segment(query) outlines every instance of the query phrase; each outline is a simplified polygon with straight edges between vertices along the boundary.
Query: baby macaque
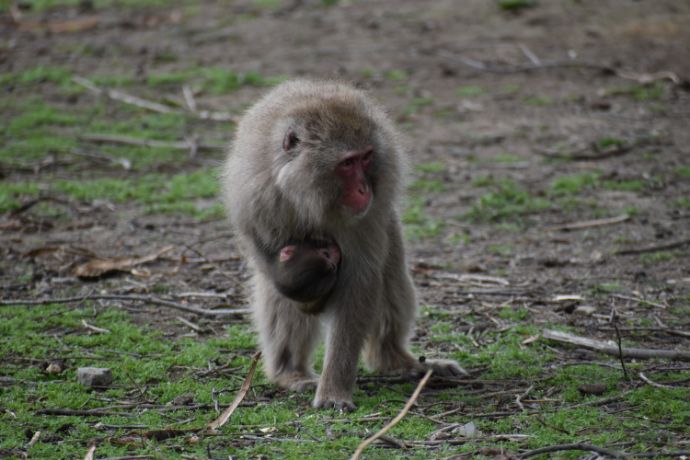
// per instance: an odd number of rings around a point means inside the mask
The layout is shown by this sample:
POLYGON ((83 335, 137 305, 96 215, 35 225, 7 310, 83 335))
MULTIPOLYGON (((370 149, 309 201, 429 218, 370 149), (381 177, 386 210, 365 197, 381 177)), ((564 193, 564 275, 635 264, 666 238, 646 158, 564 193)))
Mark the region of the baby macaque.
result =
MULTIPOLYGON (((257 102, 239 122, 232 147, 224 166, 222 181, 225 202, 241 246, 253 270, 253 306, 268 378, 283 387, 300 391, 317 385, 313 406, 354 410, 352 396, 360 353, 370 369, 382 372, 422 373, 428 369, 445 376, 461 375, 463 371, 453 360, 416 360, 408 350, 408 340, 414 326, 417 297, 407 268, 399 210, 406 156, 398 133, 382 108, 364 92, 340 83, 297 80, 280 84, 257 102), (311 235, 326 235, 338 250, 334 284, 313 311, 308 300, 329 290, 318 288, 313 292, 303 286, 299 267, 322 264, 327 257, 313 259, 309 245, 291 247, 294 241, 308 241, 311 235), (318 380, 312 370, 311 358, 323 324, 328 330, 323 370, 318 380), (289 294, 294 287, 299 295, 289 294)), ((320 279, 312 274, 305 278, 320 279)))
POLYGON ((285 296, 298 302, 297 307, 305 313, 317 314, 324 305, 325 301, 336 283, 340 258, 340 250, 336 245, 327 241, 308 238, 310 239, 292 243, 282 248, 272 267, 271 276, 279 292, 285 296))

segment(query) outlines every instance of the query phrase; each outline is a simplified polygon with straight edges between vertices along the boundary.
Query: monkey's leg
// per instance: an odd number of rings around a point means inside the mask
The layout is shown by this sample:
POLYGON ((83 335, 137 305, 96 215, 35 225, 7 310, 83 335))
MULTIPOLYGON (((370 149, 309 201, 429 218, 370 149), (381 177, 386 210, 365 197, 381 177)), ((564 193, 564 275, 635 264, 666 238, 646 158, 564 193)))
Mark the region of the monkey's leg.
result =
POLYGON ((398 372, 415 374, 422 373, 429 369, 433 369, 436 375, 447 376, 457 376, 467 374, 454 360, 425 360, 421 362, 408 351, 408 340, 414 326, 416 311, 416 295, 410 275, 407 271, 400 225, 394 220, 389 227, 390 248, 383 275, 384 285, 383 299, 378 323, 367 339, 364 351, 365 362, 370 369, 385 373, 398 372))
POLYGON ((341 318, 335 318, 329 329, 326 353, 322 372, 313 403, 314 408, 334 408, 350 412, 356 408, 352 400, 352 395, 355 383, 358 357, 363 343, 363 337, 358 332, 354 332, 350 322, 341 318))
POLYGON ((311 356, 320 335, 320 323, 316 316, 303 314, 296 306, 294 302, 281 295, 276 291, 271 282, 262 278, 258 273, 255 280, 255 322, 258 328, 264 357, 265 370, 270 380, 285 388, 296 391, 302 391, 315 388, 317 383, 317 377, 314 373, 311 366, 311 356))
POLYGON ((352 395, 355 384, 358 359, 370 327, 372 314, 371 309, 379 302, 381 290, 379 281, 363 286, 359 289, 346 292, 342 291, 333 293, 333 298, 338 300, 327 306, 325 314, 329 324, 323 368, 313 403, 313 407, 334 408, 350 412, 356 408, 352 401, 352 395))

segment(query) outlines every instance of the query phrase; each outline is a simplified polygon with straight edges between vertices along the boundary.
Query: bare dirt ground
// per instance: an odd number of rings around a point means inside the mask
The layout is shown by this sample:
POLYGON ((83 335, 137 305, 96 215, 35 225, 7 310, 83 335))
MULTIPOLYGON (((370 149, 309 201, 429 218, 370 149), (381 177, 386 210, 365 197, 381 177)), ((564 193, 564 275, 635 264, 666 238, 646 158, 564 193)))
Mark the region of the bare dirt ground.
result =
MULTIPOLYGON (((623 335, 648 348, 688 349, 688 337, 663 333, 667 328, 688 330, 690 297, 690 146, 690 53, 690 3, 674 1, 545 1, 519 12, 503 11, 492 1, 414 0, 343 1, 327 7, 320 2, 305 0, 265 7, 257 2, 241 1, 90 10, 88 2, 26 15, 21 27, 8 14, 2 17, 0 72, 14 72, 39 65, 67 67, 80 76, 122 74, 143 82, 151 72, 170 72, 194 66, 227 67, 238 73, 345 79, 370 90, 389 110, 409 140, 413 180, 422 179, 422 185, 411 189, 409 203, 420 203, 429 234, 409 238, 409 257, 422 304, 451 312, 456 333, 472 327, 463 316, 477 313, 491 328, 497 309, 515 305, 528 310, 532 324, 567 324, 586 336, 615 339, 611 317, 619 317, 623 335), (554 192, 554 182, 565 176, 582 176, 592 172, 594 181, 570 194, 554 192), (50 32, 48 24, 65 23, 95 16, 97 25, 82 30, 50 32), (513 184, 521 193, 506 192, 500 184, 513 184)), ((152 214, 135 204, 71 203, 70 218, 51 221, 26 211, 5 214, 0 235, 0 296, 4 298, 44 298, 91 293, 158 294, 164 297, 187 292, 214 292, 221 297, 195 298, 193 305, 246 307, 246 272, 225 221, 152 214), (146 255, 170 244, 173 249, 146 269, 87 282, 73 276, 73 266, 96 255, 103 257, 146 255)), ((85 161, 62 168, 59 157, 23 168, 2 167, 2 181, 45 181, 60 178, 136 177, 146 171, 123 171, 85 161)), ((219 96, 199 95, 200 107, 237 114, 266 89, 243 85, 238 91, 219 96)), ((188 330, 173 318, 181 313, 163 307, 131 308, 138 320, 177 335, 188 330)), ((222 152, 200 152, 193 158, 183 154, 179 162, 155 165, 154 172, 181 173, 219 164, 222 152)), ((232 134, 232 123, 205 122, 190 127, 201 139, 228 142, 232 134)), ((87 91, 72 98, 50 93, 41 95, 59 105, 88 107, 96 97, 87 91)), ((130 92, 156 101, 168 96, 153 88, 134 88, 130 92)), ((421 320, 414 341, 422 344, 430 322, 421 320)), ((222 334, 221 322, 211 322, 212 329, 222 334)))

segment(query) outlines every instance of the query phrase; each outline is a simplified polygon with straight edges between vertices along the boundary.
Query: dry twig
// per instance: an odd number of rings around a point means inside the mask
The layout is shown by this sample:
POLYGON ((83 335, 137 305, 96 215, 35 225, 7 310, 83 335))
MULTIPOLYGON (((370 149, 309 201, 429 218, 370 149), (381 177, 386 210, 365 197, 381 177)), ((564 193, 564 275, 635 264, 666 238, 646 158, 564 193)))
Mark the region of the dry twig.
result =
POLYGON ((207 429, 211 432, 215 431, 226 423, 232 414, 242 401, 249 390, 252 379, 258 362, 261 355, 260 351, 254 354, 248 373, 235 398, 228 408, 215 420, 208 424, 207 429))
POLYGON ((634 248, 617 250, 612 254, 619 255, 628 255, 641 254, 650 252, 654 252, 664 250, 674 249, 690 244, 690 237, 682 240, 677 241, 663 244, 650 246, 639 248, 634 248))
POLYGON ((91 444, 84 458, 84 460, 93 460, 94 458, 94 454, 96 450, 96 446, 95 444, 91 444))
MULTIPOLYGON (((160 113, 184 113, 169 106, 145 99, 122 92, 122 91, 100 87, 90 80, 79 76, 74 76, 71 80, 96 94, 103 94, 111 99, 148 110, 160 113)), ((225 122, 235 120, 235 116, 229 113, 223 112, 215 112, 204 110, 199 111, 191 111, 187 112, 201 119, 208 120, 225 122)))
POLYGON ((671 389, 676 388, 672 386, 660 384, 653 381, 644 375, 644 373, 640 372, 638 374, 641 380, 654 387, 658 388, 671 389))
POLYGON ((524 411, 525 409, 524 405, 522 403, 522 398, 524 398, 534 389, 534 385, 530 385, 527 390, 520 394, 516 396, 516 400, 515 401, 521 411, 524 411))
POLYGON ((26 446, 26 450, 28 450, 35 445, 38 441, 41 435, 41 431, 36 431, 33 435, 29 442, 28 442, 26 446))
POLYGON ((542 336, 547 339, 559 342, 567 343, 595 350, 616 357, 621 356, 626 358, 649 359, 658 358, 675 360, 690 361, 690 351, 681 351, 657 349, 635 348, 621 348, 603 341, 575 335, 560 331, 552 330, 543 330, 542 336))
POLYGON ((608 225, 618 224, 626 221, 630 219, 629 214, 623 214, 615 217, 598 219, 571 223, 547 227, 545 231, 568 231, 608 225))
POLYGON ((419 395, 429 379, 433 371, 431 368, 426 373, 420 382, 412 395, 398 415, 380 430, 372 436, 364 440, 358 447, 352 456, 350 460, 358 460, 365 448, 384 435, 404 417, 416 401, 419 395))
POLYGON ((40 305, 66 303, 81 302, 88 300, 115 300, 145 302, 168 307, 187 312, 209 317, 219 317, 250 313, 251 309, 222 309, 212 310, 195 307, 168 300, 162 299, 148 295, 126 295, 122 294, 102 295, 88 295, 64 298, 28 299, 0 299, 0 306, 31 305, 40 305))
MULTIPOLYGON (((193 146, 191 141, 166 141, 147 139, 141 139, 129 136, 117 135, 93 134, 83 134, 78 136, 80 139, 96 143, 109 143, 157 148, 165 148, 179 150, 188 150, 193 146)), ((194 147, 199 151, 206 151, 221 150, 225 147, 221 145, 203 144, 195 144, 194 147)))
POLYGON ((85 321, 87 320, 82 319, 81 324, 87 329, 97 333, 110 333, 111 331, 107 329, 98 327, 90 324, 85 321))
POLYGON ((626 456, 623 453, 600 447, 582 443, 575 443, 573 444, 564 444, 548 446, 528 451, 520 454, 518 458, 522 459, 531 457, 545 453, 569 450, 581 450, 595 452, 599 454, 614 458, 622 458, 626 456))

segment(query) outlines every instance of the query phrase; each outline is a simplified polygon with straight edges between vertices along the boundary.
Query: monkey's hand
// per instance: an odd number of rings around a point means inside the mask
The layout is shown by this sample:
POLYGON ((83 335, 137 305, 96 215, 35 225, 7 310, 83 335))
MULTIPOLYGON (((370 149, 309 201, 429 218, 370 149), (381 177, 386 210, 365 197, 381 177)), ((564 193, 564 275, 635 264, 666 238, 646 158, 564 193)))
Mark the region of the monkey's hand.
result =
POLYGON ((314 408, 336 409, 342 412, 351 412, 356 409, 356 405, 352 402, 351 398, 339 397, 330 397, 326 396, 322 397, 317 394, 312 404, 314 408))

